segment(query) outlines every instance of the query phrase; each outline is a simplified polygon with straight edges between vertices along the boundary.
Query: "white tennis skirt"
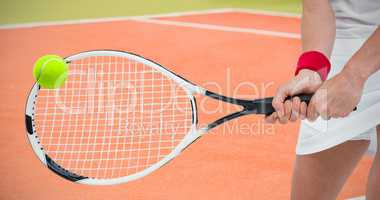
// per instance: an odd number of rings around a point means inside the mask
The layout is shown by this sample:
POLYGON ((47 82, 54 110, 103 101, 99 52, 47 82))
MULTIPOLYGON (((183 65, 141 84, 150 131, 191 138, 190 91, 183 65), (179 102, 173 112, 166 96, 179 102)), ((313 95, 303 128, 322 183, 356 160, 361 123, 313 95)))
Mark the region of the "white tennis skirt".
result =
MULTIPOLYGON (((301 124, 296 151, 298 155, 310 154, 325 150, 350 140, 370 140, 371 144, 369 148, 369 152, 372 153, 376 152, 376 135, 376 126, 380 124, 380 70, 369 78, 365 85, 364 92, 356 111, 352 112, 349 116, 345 118, 326 120, 319 118, 314 122, 308 122, 307 120, 303 120, 301 124)), ((351 57, 362 45, 366 39, 337 39, 335 42, 334 49, 331 58, 332 68, 328 78, 332 77, 341 71, 346 63, 351 57)))

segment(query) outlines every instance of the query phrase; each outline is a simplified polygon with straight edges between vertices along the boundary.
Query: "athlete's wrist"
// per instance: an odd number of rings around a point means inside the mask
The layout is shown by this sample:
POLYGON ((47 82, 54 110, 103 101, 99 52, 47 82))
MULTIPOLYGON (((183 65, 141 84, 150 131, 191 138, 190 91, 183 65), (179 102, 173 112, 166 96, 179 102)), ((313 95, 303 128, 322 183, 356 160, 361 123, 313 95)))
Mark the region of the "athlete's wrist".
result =
POLYGON ((319 74, 317 74, 319 73, 310 69, 301 69, 298 73, 297 75, 306 76, 311 76, 315 77, 314 76, 319 78, 320 79, 321 79, 320 76, 318 77, 319 74))
POLYGON ((308 69, 303 69, 298 72, 297 77, 303 78, 307 78, 309 82, 315 82, 319 83, 323 82, 323 81, 319 73, 315 71, 308 69))

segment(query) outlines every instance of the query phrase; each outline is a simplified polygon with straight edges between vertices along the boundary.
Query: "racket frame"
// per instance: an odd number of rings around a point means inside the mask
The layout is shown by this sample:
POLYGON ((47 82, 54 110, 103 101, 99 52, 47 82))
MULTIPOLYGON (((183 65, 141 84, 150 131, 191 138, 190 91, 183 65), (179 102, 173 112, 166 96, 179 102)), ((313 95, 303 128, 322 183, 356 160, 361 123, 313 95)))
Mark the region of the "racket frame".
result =
POLYGON ((94 185, 110 185, 123 183, 138 179, 147 175, 156 170, 177 156, 188 146, 209 130, 223 123, 244 115, 253 114, 265 114, 271 107, 272 98, 261 99, 257 100, 247 100, 237 99, 221 95, 207 90, 194 84, 171 71, 159 64, 136 54, 123 51, 107 50, 93 50, 79 53, 65 58, 66 63, 94 56, 111 56, 124 57, 144 64, 153 68, 178 84, 186 93, 191 104, 192 110, 192 124, 190 129, 182 140, 173 151, 154 164, 148 167, 143 170, 127 176, 107 179, 103 179, 87 177, 75 174, 65 169, 56 163, 46 154, 41 144, 35 129, 34 112, 40 86, 36 82, 31 90, 27 101, 25 113, 26 125, 28 138, 34 151, 41 162, 58 175, 64 178, 78 183, 94 185), (206 96, 218 100, 228 103, 238 105, 242 107, 240 111, 230 114, 215 121, 207 125, 208 126, 198 128, 198 120, 195 94, 206 96))

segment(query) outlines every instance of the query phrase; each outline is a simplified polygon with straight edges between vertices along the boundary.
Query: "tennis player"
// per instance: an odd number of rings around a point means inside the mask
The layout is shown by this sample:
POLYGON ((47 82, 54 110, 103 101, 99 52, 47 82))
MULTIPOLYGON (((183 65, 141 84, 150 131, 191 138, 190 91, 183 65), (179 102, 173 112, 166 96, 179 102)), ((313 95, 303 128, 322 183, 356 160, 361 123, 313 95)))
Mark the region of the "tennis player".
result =
MULTIPOLYGON (((276 122, 285 123, 299 119, 309 119, 302 120, 296 153, 297 153, 292 184, 292 199, 312 200, 317 199, 336 199, 345 182, 369 146, 380 142, 380 112, 374 113, 374 108, 379 108, 380 94, 380 0, 303 0, 302 29, 302 44, 303 52, 299 58, 296 71, 296 76, 278 88, 277 93, 273 102, 276 112, 265 119, 272 124, 276 122), (295 95, 301 93, 315 93, 309 105, 302 103, 297 97, 291 101, 284 101, 287 96, 295 95), (354 112, 351 111, 357 106, 358 110, 354 112), (345 130, 345 126, 354 128, 345 130)), ((378 145, 370 173, 368 177, 366 196, 367 200, 380 199, 380 145, 378 145)))

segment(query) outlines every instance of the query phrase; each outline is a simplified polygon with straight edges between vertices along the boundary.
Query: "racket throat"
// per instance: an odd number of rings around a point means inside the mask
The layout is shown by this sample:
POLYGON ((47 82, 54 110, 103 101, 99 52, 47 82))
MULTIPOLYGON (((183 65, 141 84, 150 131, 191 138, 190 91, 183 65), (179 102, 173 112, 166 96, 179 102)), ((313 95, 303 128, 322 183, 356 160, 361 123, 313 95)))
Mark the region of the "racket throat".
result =
POLYGON ((206 132, 226 122, 242 116, 250 114, 254 114, 255 112, 255 110, 249 110, 245 109, 245 110, 233 113, 228 115, 213 122, 208 125, 204 128, 203 128, 206 132))

